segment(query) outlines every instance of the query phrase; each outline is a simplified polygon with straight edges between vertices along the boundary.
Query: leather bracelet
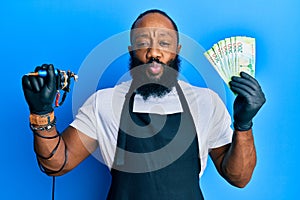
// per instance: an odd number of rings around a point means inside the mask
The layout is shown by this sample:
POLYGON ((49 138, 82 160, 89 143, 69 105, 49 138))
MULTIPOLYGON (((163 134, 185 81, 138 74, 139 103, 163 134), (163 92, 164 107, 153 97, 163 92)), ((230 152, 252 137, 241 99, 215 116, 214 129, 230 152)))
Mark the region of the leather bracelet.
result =
POLYGON ((40 115, 34 114, 31 113, 29 117, 30 124, 41 126, 50 124, 54 119, 55 118, 54 113, 54 111, 51 111, 53 112, 44 115, 40 115))
POLYGON ((44 131, 44 130, 48 131, 53 128, 56 124, 56 117, 54 117, 53 121, 48 124, 44 126, 41 126, 37 127, 33 124, 30 123, 30 128, 33 132, 40 131, 44 131))

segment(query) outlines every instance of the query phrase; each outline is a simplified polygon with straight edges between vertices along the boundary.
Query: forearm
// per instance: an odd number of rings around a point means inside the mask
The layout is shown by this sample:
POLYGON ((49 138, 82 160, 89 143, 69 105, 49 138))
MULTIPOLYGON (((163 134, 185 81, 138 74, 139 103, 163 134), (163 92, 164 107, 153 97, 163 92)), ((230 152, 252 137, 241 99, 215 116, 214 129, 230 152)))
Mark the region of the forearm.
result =
POLYGON ((34 149, 37 156, 37 158, 42 167, 48 175, 51 175, 56 176, 61 175, 67 172, 68 159, 67 158, 67 151, 65 141, 63 137, 64 136, 59 135, 57 131, 55 126, 49 130, 37 131, 35 131, 34 138, 34 149))
POLYGON ((35 132, 34 140, 35 151, 38 155, 37 158, 44 168, 45 170, 47 167, 46 173, 53 176, 57 176, 62 175, 68 172, 77 166, 81 162, 86 158, 96 149, 98 145, 97 141, 80 132, 73 127, 69 126, 69 127, 65 129, 61 135, 57 136, 57 132, 55 126, 48 131, 45 130, 41 131, 35 132), (42 137, 46 136, 47 138, 42 137))
POLYGON ((221 168, 222 169, 222 173, 225 179, 233 185, 240 187, 245 187, 250 180, 252 176, 256 163, 256 151, 254 143, 254 137, 253 139, 252 129, 246 131, 234 131, 232 143, 228 151, 224 157, 221 168))

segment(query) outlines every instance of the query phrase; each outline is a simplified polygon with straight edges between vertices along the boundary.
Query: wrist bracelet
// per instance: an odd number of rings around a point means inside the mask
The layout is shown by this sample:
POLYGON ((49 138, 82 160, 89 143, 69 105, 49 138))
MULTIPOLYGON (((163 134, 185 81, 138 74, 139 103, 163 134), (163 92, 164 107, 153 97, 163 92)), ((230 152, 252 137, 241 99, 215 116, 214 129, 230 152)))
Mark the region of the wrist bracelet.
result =
POLYGON ((53 121, 49 123, 44 126, 42 126, 36 127, 36 125, 31 123, 30 122, 30 127, 33 132, 37 131, 41 131, 45 130, 48 131, 53 128, 56 124, 56 117, 54 117, 53 121))
POLYGON ((34 125, 39 125, 41 126, 50 124, 54 119, 55 118, 54 113, 54 111, 51 111, 53 112, 44 115, 32 114, 30 114, 29 119, 30 123, 34 125))

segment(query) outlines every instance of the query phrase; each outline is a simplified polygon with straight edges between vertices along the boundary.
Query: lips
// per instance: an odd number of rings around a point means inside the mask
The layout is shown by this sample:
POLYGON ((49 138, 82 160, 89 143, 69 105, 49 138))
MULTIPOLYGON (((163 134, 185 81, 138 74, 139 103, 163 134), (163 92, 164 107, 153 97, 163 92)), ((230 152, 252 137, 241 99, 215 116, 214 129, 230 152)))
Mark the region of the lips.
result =
POLYGON ((147 69, 148 73, 153 75, 157 75, 162 73, 163 69, 163 66, 160 64, 156 62, 151 62, 153 63, 150 63, 147 69))

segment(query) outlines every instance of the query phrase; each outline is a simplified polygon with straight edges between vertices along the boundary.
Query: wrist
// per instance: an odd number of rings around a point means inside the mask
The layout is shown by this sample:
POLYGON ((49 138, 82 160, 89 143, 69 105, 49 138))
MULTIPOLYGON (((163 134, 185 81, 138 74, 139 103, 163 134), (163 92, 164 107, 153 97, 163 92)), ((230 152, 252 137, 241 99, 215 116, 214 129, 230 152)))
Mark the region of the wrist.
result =
POLYGON ((45 130, 49 132, 52 128, 56 126, 56 118, 55 116, 53 121, 50 121, 52 122, 48 124, 43 126, 39 125, 35 125, 30 123, 30 129, 34 132, 39 131, 43 131, 45 130))
POLYGON ((234 121, 233 125, 235 130, 240 131, 247 131, 251 129, 253 125, 252 121, 251 121, 247 123, 239 123, 235 121, 234 121))
MULTIPOLYGON (((56 125, 56 118, 53 112, 54 119, 49 123, 45 125, 37 124, 32 124, 33 121, 30 121, 30 129, 33 131, 34 135, 35 135, 41 138, 47 139, 51 139, 55 138, 59 136, 59 134, 55 128, 53 132, 52 130, 56 125), (41 134, 42 131, 46 131, 46 135, 45 136, 45 132, 44 132, 41 134)), ((52 113, 51 114, 50 112, 48 117, 46 117, 48 121, 48 119, 52 119, 52 113)), ((35 116, 33 115, 31 115, 31 119, 34 119, 35 116)), ((39 117, 41 117, 40 115, 39 117)))
POLYGON ((54 111, 53 107, 51 106, 53 105, 44 105, 44 106, 38 109, 37 109, 30 107, 29 108, 31 114, 40 115, 45 115, 54 111))
POLYGON ((31 113, 30 114, 29 118, 30 124, 37 126, 46 126, 50 124, 55 120, 54 111, 42 115, 31 113))

